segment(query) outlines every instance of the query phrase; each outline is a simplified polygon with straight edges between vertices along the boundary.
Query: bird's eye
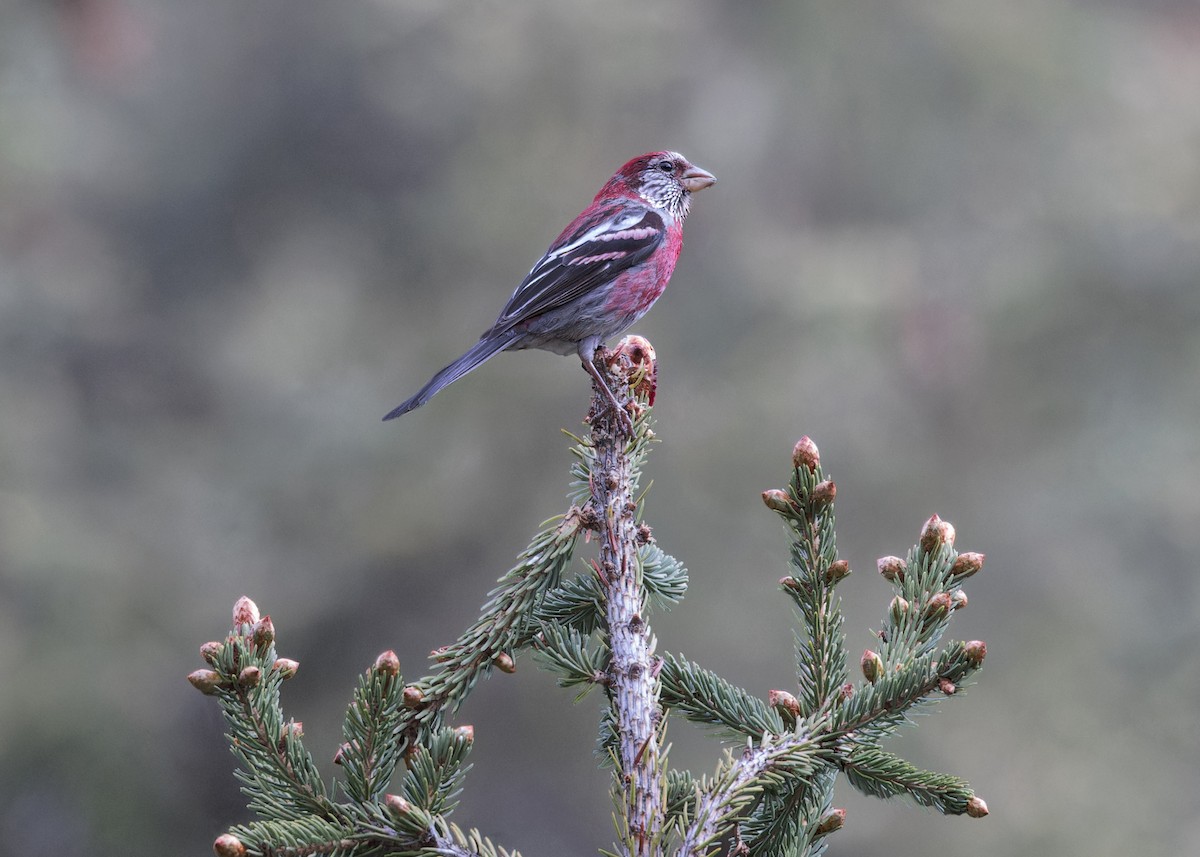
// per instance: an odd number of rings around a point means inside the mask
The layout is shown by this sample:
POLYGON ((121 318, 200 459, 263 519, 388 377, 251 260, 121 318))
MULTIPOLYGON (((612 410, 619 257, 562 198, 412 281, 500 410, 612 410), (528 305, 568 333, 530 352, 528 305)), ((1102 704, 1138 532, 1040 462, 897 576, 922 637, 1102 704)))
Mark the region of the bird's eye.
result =
POLYGON ((658 164, 658 169, 663 172, 668 174, 673 172, 675 168, 674 162, 670 161, 663 161, 658 164))

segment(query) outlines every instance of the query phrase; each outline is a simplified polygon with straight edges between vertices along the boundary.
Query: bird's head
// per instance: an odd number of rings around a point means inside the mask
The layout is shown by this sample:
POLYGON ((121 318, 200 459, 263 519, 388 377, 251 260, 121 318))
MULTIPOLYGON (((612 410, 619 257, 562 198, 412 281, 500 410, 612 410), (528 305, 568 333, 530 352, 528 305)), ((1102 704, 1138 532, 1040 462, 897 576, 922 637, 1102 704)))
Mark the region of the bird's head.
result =
POLYGON ((642 155, 627 162, 610 180, 601 193, 621 192, 638 196, 656 208, 667 210, 676 218, 681 220, 688 215, 692 193, 711 186, 716 180, 712 174, 694 165, 678 152, 660 151, 642 155))

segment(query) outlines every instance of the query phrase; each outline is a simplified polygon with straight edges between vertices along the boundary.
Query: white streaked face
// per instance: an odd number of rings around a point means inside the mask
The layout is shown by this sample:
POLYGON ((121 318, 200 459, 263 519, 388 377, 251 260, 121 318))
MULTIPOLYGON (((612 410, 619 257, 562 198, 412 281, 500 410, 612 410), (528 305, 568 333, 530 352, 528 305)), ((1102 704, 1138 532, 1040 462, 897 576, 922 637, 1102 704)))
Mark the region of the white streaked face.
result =
POLYGON ((710 186, 715 180, 712 175, 693 165, 680 153, 667 151, 657 154, 649 160, 647 167, 642 171, 639 193, 648 203, 656 208, 667 210, 674 218, 682 220, 689 213, 691 192, 710 186))

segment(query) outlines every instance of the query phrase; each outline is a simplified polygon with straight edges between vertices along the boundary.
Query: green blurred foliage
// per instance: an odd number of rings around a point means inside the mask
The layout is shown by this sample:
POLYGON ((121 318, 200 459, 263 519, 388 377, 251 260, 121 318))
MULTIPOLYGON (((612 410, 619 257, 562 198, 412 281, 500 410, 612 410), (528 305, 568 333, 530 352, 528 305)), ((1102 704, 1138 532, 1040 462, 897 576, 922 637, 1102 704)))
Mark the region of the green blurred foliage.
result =
MULTIPOLYGON (((909 759, 968 776, 993 811, 986 821, 947 819, 842 792, 850 813, 835 854, 1198 854, 1200 591, 1200 7, 1190 0, 731 2, 169 2, 150 0, 13 0, 0 6, 0 771, 0 855, 202 854, 225 825, 245 818, 215 705, 185 683, 200 643, 223 632, 234 597, 248 593, 277 620, 281 653, 303 664, 284 697, 320 759, 331 758, 356 673, 389 647, 416 676, 429 649, 454 639, 541 520, 564 509, 567 458, 559 427, 577 429, 589 392, 576 362, 538 353, 504 356, 395 424, 378 418, 475 339, 546 244, 622 161, 649 148, 678 148, 721 180, 697 199, 674 285, 639 327, 660 355, 659 445, 650 461, 650 519, 662 546, 690 566, 692 595, 656 625, 659 641, 759 693, 791 684, 791 610, 773 590, 785 567, 785 540, 757 493, 785 481, 792 441, 812 434, 839 486, 839 548, 859 573, 844 584, 851 648, 865 645, 889 597, 873 558, 904 551, 933 511, 957 524, 960 547, 990 555, 953 633, 987 639, 991 656, 977 688, 904 737, 909 759)), ((527 664, 479 689, 462 716, 476 725, 477 751, 459 819, 528 854, 581 853, 611 841, 605 777, 592 758, 596 700, 579 704, 527 664)), ((717 753, 686 726, 674 727, 675 763, 710 770, 717 753)))

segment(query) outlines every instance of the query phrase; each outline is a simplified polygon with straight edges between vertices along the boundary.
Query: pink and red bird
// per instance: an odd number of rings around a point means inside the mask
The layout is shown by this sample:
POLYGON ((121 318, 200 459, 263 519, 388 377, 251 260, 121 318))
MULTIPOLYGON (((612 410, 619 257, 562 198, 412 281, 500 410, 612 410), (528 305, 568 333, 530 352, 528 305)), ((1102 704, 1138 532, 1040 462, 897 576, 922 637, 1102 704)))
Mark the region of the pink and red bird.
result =
POLYGON ((436 374, 420 391, 383 417, 388 421, 423 405, 439 391, 502 351, 536 348, 563 354, 576 353, 624 421, 628 419, 594 363, 595 352, 606 340, 622 332, 642 317, 665 290, 681 252, 683 223, 689 212, 692 194, 714 184, 715 177, 676 152, 662 151, 642 155, 627 162, 605 183, 590 205, 567 226, 519 285, 497 319, 472 348, 436 374))

